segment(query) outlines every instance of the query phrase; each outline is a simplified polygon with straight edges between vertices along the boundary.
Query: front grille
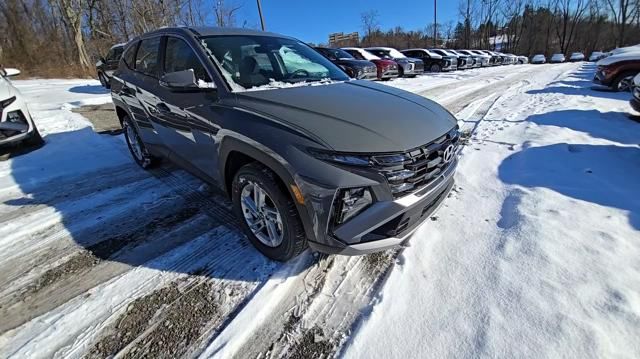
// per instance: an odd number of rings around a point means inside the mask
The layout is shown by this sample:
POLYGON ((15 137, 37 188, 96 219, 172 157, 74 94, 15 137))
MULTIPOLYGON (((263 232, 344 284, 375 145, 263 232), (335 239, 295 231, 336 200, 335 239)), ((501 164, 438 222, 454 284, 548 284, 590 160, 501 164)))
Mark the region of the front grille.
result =
POLYGON ((460 139, 457 127, 448 133, 428 144, 400 154, 384 155, 373 156, 372 160, 379 170, 386 178, 394 198, 400 198, 421 188, 431 183, 455 161, 460 139))
POLYGON ((364 72, 367 73, 376 73, 377 71, 377 67, 375 66, 368 66, 367 68, 366 66, 364 72))
POLYGON ((417 71, 424 71, 424 64, 422 63, 416 63, 414 68, 416 72, 417 71))
POLYGON ((633 92, 633 96, 638 100, 640 100, 640 86, 635 86, 633 92))

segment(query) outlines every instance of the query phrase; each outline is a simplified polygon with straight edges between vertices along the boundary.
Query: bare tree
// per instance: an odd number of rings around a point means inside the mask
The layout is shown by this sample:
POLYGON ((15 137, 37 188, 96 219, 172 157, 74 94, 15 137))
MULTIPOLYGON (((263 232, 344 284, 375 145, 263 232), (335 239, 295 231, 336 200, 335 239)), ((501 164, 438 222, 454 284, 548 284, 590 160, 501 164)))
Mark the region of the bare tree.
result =
POLYGON ((636 0, 606 0, 612 13, 612 18, 617 31, 616 32, 617 37, 616 46, 622 46, 625 42, 626 30, 628 23, 633 20, 634 16, 636 16, 640 7, 640 1, 636 0))
POLYGON ((555 16, 555 24, 556 34, 558 38, 560 50, 562 53, 566 53, 569 46, 572 42, 576 26, 582 17, 586 8, 587 2, 583 0, 555 0, 554 8, 555 16))
POLYGON ((243 5, 225 3, 225 0, 217 0, 214 8, 216 16, 216 25, 222 27, 235 26, 235 16, 237 11, 241 9, 243 5))
POLYGON ((77 54, 78 64, 85 69, 90 69, 90 64, 89 57, 86 50, 82 25, 83 16, 82 9, 87 4, 82 0, 54 0, 59 9, 65 24, 72 36, 77 54))
POLYGON ((380 31, 379 14, 377 10, 371 10, 361 14, 361 18, 362 22, 363 30, 365 34, 365 41, 368 42, 367 45, 371 45, 372 37, 380 31))

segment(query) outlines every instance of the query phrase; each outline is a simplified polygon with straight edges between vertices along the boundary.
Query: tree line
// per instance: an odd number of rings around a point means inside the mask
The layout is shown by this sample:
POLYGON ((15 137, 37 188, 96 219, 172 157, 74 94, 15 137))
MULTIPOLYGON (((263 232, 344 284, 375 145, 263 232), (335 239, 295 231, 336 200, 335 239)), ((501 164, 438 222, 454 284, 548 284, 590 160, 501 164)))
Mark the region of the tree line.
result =
POLYGON ((13 67, 19 67, 26 75, 45 76, 88 76, 95 75, 94 63, 113 45, 127 41, 142 33, 165 26, 201 26, 206 25, 229 26, 248 26, 237 22, 237 14, 244 4, 238 1, 208 0, 0 0, 0 64, 13 67))
MULTIPOLYGON (((21 68, 27 75, 46 76, 94 76, 94 62, 114 44, 125 42, 142 33, 164 26, 200 26, 204 25, 257 27, 238 20, 238 12, 245 4, 245 0, 0 0, 0 64, 21 68)), ((408 30, 398 26, 387 30, 381 29, 378 11, 367 11, 361 15, 363 35, 358 43, 347 43, 338 45, 389 46, 398 48, 429 47, 476 48, 499 50, 524 55, 545 53, 581 51, 586 53, 640 43, 640 0, 460 0, 458 22, 426 23, 423 29, 408 30)))
POLYGON ((378 11, 369 11, 361 14, 363 35, 359 44, 339 44, 343 46, 386 46, 398 48, 431 47, 441 47, 495 50, 529 56, 538 53, 549 54, 560 52, 567 54, 578 50, 587 54, 591 52, 611 49, 640 43, 640 0, 483 0, 479 1, 461 0, 459 4, 459 22, 431 23, 422 29, 406 30, 401 27, 397 27, 384 31, 380 27, 378 11))

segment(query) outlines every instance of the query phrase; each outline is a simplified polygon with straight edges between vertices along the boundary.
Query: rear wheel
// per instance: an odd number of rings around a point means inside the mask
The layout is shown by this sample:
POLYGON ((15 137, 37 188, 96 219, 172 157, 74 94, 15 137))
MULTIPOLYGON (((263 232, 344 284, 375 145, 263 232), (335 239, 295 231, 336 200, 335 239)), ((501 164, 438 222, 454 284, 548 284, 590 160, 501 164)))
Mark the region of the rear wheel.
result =
POLYGON ((633 86, 633 79, 637 73, 634 72, 625 72, 616 77, 611 87, 616 91, 624 92, 628 92, 632 90, 633 86))
POLYGON ((136 128, 129 117, 125 116, 123 120, 124 133, 128 147, 136 163, 145 169, 151 168, 159 163, 159 159, 149 153, 145 145, 141 139, 136 128))
POLYGON ((232 196, 234 211, 241 221, 242 228, 252 244, 263 254, 271 259, 279 261, 286 261, 299 255, 307 246, 306 238, 296 206, 288 192, 280 185, 274 173, 267 168, 257 163, 250 163, 239 169, 234 178, 232 186, 232 196))
POLYGON ((430 72, 441 72, 441 66, 438 64, 432 64, 430 67, 430 72))

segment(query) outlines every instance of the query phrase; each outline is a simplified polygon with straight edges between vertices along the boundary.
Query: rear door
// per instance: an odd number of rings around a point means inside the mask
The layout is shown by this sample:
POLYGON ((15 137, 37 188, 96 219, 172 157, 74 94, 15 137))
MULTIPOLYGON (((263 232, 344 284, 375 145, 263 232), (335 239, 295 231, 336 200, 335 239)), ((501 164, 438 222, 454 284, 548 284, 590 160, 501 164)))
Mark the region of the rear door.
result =
POLYGON ((109 77, 113 77, 113 72, 117 69, 119 61, 122 55, 124 49, 123 46, 116 46, 118 47, 111 48, 106 57, 105 72, 109 77))
MULTIPOLYGON (((155 91, 154 127, 165 144, 171 151, 176 161, 196 169, 212 178, 217 179, 217 145, 214 138, 219 128, 215 120, 218 115, 216 111, 217 91, 209 89, 198 89, 186 91, 173 89, 158 85, 155 91)), ((162 46, 163 51, 162 64, 159 69, 161 75, 168 73, 189 70, 193 70, 196 80, 212 84, 213 80, 203 63, 204 56, 199 55, 186 39, 176 36, 165 36, 162 46)))

